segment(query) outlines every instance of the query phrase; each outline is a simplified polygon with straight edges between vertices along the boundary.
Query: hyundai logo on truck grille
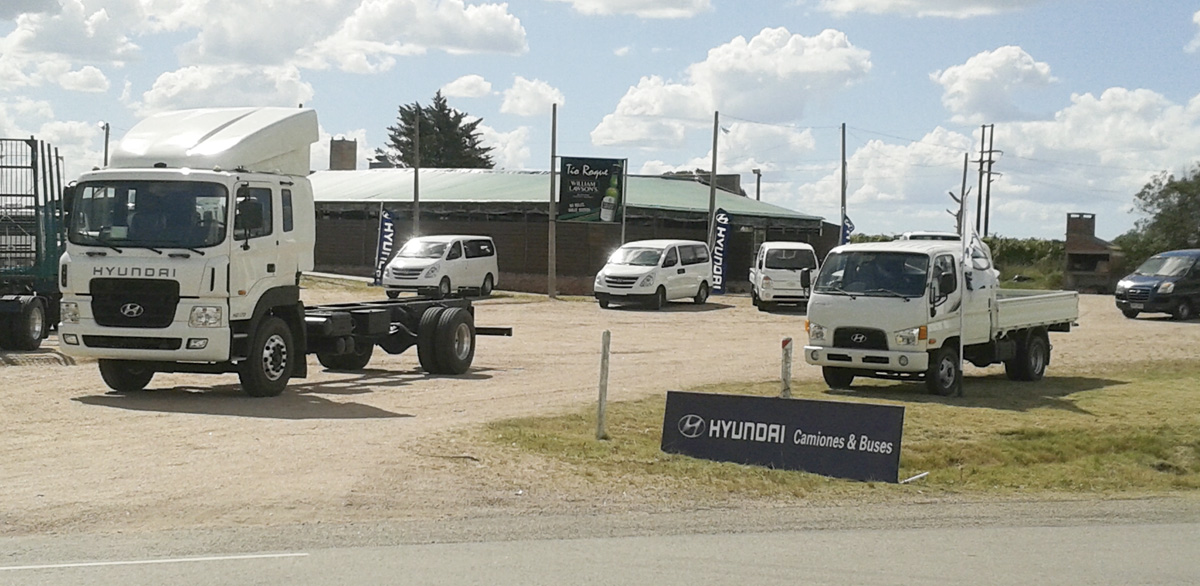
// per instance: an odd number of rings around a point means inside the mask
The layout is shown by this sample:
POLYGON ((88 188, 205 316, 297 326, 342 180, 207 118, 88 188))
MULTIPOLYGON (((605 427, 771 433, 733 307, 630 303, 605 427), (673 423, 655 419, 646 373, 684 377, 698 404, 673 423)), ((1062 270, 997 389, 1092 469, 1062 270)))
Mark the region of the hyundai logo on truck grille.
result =
POLYGON ((140 304, 134 303, 127 303, 122 305, 119 310, 122 315, 128 318, 136 318, 142 316, 145 310, 140 304))
POLYGON ((851 336, 851 341, 857 344, 861 344, 866 341, 866 335, 861 333, 856 333, 851 336))
POLYGON ((705 433, 706 422, 701 416, 690 414, 681 418, 678 423, 678 428, 681 434, 687 438, 696 438, 705 433))

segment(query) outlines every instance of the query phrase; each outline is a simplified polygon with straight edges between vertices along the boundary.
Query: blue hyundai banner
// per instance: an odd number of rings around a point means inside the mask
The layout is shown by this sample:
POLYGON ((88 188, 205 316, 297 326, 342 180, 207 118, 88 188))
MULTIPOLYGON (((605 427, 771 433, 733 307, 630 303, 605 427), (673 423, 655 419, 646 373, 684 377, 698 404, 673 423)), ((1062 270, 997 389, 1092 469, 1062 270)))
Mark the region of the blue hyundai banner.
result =
POLYGON ((395 246, 395 223, 393 215, 385 208, 381 207, 379 233, 373 284, 377 286, 382 285, 382 278, 383 272, 387 263, 390 259, 395 246))
POLYGON ((842 228, 839 241, 839 245, 848 243, 850 239, 850 234, 854 231, 855 227, 853 223, 848 216, 845 216, 843 222, 842 228))
POLYGON ((713 280, 711 294, 725 294, 725 260, 732 234, 729 215, 724 209, 717 209, 715 213, 715 224, 712 257, 712 272, 713 280))
POLYGON ((903 406, 668 391, 662 433, 662 451, 705 459, 811 472, 822 475, 866 481, 898 482, 900 453, 904 411, 903 406))

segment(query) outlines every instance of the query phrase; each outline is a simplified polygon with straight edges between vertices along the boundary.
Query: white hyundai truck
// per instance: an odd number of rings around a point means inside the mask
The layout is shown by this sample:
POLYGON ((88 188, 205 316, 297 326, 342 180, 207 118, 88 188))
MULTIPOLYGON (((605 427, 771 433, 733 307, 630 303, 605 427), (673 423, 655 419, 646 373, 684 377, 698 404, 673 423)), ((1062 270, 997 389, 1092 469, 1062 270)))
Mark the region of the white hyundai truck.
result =
POLYGON ((856 377, 924 381, 930 392, 949 396, 961 387, 961 358, 979 367, 1003 362, 1009 379, 1031 381, 1041 380, 1050 361, 1051 346, 1048 332, 1068 332, 1078 317, 1078 293, 1071 291, 1000 290, 988 247, 976 239, 965 250, 962 241, 900 240, 888 242, 843 245, 832 250, 822 264, 809 302, 806 326, 810 343, 803 348, 806 362, 821 367, 825 381, 832 388, 848 388, 856 377))
POLYGON ((255 397, 281 394, 290 378, 307 375, 305 355, 314 352, 325 368, 358 371, 368 363, 375 345, 394 355, 416 345, 422 367, 433 374, 461 374, 469 368, 475 352, 475 334, 511 335, 511 328, 475 328, 470 300, 409 298, 305 307, 300 299, 300 275, 314 266, 315 221, 313 194, 308 180, 310 147, 318 138, 317 116, 313 110, 280 108, 213 108, 161 113, 135 125, 114 149, 109 167, 84 174, 67 192, 67 247, 59 262, 58 284, 61 292, 60 350, 71 356, 96 358, 105 384, 119 392, 143 390, 156 372, 238 373, 244 391, 255 397))

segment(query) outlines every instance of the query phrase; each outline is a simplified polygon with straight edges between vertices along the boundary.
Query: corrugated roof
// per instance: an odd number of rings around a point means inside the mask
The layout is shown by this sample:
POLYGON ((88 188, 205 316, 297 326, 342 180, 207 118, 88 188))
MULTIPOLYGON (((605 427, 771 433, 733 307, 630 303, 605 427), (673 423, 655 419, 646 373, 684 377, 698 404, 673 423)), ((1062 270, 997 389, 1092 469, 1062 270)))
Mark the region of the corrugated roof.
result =
MULTIPOLYGON (((512 202, 533 203, 549 203, 550 171, 504 171, 481 169, 421 169, 419 177, 421 202, 486 203, 512 202)), ((317 202, 397 202, 412 201, 413 169, 389 168, 348 171, 319 171, 309 176, 317 202)), ((651 176, 629 175, 627 179, 626 192, 627 205, 637 208, 708 213, 710 186, 694 181, 651 176)), ((716 205, 735 215, 785 218, 819 221, 821 217, 802 213, 717 189, 716 205)))

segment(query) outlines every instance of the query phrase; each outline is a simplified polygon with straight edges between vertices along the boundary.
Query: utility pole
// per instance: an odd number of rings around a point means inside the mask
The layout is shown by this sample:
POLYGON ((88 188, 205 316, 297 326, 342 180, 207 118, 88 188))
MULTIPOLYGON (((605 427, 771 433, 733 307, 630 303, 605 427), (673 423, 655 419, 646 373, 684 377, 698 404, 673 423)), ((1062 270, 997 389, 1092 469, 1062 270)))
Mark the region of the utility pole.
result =
POLYGON ((556 204, 555 191, 557 186, 556 169, 557 159, 556 155, 557 131, 557 102, 552 107, 551 146, 550 183, 550 192, 548 214, 548 264, 547 271, 548 279, 547 290, 549 299, 556 299, 556 204))
POLYGON ((980 158, 975 162, 979 163, 978 194, 976 202, 976 232, 983 236, 987 236, 989 229, 988 221, 990 214, 990 185, 993 179, 992 165, 994 164, 994 155, 1001 152, 994 149, 994 124, 981 126, 980 158))
POLYGON ((756 188, 755 192, 756 196, 756 201, 760 201, 761 187, 761 169, 756 168, 752 169, 752 173, 756 176, 756 188))
POLYGON ((420 209, 419 186, 420 154, 420 122, 423 117, 421 107, 417 104, 416 112, 417 110, 416 122, 414 126, 414 147, 413 202, 413 237, 419 236, 420 232, 420 209))
POLYGON ((707 240, 710 251, 715 245, 715 234, 716 190, 718 157, 719 111, 714 111, 714 118, 712 152, 712 159, 710 175, 709 213, 708 218, 708 238, 707 240))
POLYGON ((104 131, 104 150, 103 165, 106 169, 108 167, 109 157, 110 128, 109 122, 102 122, 101 124, 104 131))
POLYGON ((847 204, 847 173, 846 150, 846 126, 843 122, 841 125, 841 134, 840 193, 841 221, 839 228, 839 245, 847 243, 843 240, 848 241, 848 234, 846 234, 847 204))

